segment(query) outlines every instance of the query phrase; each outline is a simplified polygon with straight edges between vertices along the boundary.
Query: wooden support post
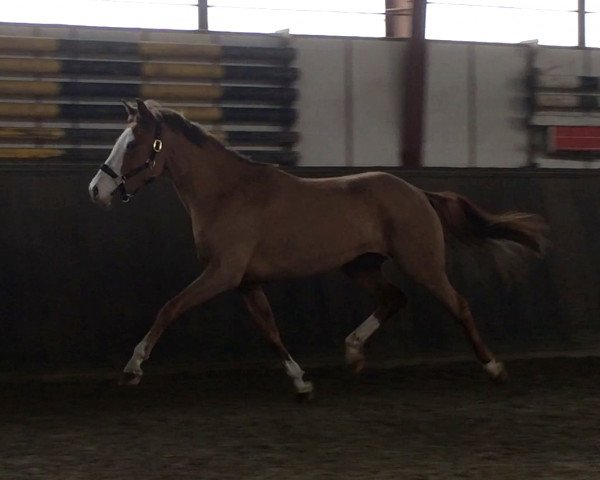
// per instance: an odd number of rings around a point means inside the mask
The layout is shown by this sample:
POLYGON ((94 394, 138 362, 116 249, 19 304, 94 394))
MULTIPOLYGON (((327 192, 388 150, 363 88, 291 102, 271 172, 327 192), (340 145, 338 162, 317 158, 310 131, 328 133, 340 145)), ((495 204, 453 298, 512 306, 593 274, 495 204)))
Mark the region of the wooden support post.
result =
POLYGON ((410 38, 411 36, 412 9, 413 0, 386 0, 385 5, 386 19, 386 37, 391 38, 410 38))
POLYGON ((208 30, 208 0, 198 0, 198 26, 199 30, 203 30, 204 31, 208 30))
POLYGON ((578 0, 578 47, 586 47, 586 25, 585 21, 586 17, 586 0, 578 0))
POLYGON ((426 13, 427 0, 414 0, 412 20, 412 35, 408 45, 408 52, 405 70, 405 86, 403 128, 402 136, 403 141, 402 164, 406 167, 413 168, 420 167, 422 163, 425 93, 426 71, 426 64, 427 60, 425 35, 426 13))

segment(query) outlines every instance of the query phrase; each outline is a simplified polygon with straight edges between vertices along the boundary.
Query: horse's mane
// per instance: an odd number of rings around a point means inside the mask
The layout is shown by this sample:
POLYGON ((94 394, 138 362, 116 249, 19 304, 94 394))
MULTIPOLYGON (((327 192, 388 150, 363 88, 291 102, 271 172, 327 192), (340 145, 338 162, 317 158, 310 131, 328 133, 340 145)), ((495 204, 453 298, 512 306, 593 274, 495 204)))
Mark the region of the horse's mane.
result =
POLYGON ((200 146, 206 146, 208 144, 216 145, 231 153, 238 160, 253 164, 261 165, 260 164, 234 150, 207 131, 200 125, 187 119, 184 115, 174 110, 160 106, 159 103, 153 100, 148 100, 145 103, 158 120, 163 122, 171 129, 181 132, 185 138, 194 144, 200 146))

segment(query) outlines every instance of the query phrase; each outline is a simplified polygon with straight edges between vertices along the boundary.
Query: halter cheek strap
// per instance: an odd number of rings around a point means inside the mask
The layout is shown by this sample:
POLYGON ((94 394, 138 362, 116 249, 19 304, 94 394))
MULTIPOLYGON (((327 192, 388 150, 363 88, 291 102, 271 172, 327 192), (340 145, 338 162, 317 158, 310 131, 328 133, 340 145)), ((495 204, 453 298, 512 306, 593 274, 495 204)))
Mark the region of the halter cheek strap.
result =
POLYGON ((104 163, 100 167, 99 169, 114 179, 117 186, 114 191, 118 191, 121 196, 122 201, 125 203, 130 200, 130 195, 126 192, 124 179, 117 174, 108 164, 104 163))
MULTIPOLYGON (((105 163, 101 165, 99 169, 108 175, 116 181, 117 185, 116 191, 120 193, 122 201, 126 203, 137 193, 138 189, 131 193, 127 192, 125 185, 126 181, 139 174, 147 169, 153 169, 156 163, 155 158, 158 153, 162 151, 163 144, 160 138, 161 134, 161 125, 159 121, 156 126, 155 133, 155 138, 152 146, 152 150, 148 159, 144 163, 121 175, 117 174, 109 165, 105 163)), ((154 180, 154 178, 150 178, 144 183, 147 184, 154 180)))
POLYGON ((149 168, 152 169, 155 165, 155 158, 157 154, 162 150, 162 141, 157 136, 161 134, 158 131, 153 144, 152 150, 150 155, 146 162, 137 167, 122 175, 122 180, 124 181, 129 179, 137 175, 145 170, 149 168))

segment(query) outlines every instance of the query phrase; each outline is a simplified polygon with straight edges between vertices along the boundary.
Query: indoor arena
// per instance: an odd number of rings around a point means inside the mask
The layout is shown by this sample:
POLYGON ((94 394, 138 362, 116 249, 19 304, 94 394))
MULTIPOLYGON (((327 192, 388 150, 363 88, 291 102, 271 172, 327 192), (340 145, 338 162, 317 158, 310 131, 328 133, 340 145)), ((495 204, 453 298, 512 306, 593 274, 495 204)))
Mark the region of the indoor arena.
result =
POLYGON ((22 0, 2 13, 0 28, 0 479, 204 479, 592 480, 599 477, 600 342, 600 1, 594 0, 106 0, 22 0))

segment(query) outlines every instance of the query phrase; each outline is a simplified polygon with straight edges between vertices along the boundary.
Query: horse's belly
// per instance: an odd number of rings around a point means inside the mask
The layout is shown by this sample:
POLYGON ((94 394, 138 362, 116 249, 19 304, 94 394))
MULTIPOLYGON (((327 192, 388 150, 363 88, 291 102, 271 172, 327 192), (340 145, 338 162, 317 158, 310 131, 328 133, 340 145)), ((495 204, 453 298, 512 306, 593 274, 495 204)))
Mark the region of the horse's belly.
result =
POLYGON ((259 258, 253 259, 249 265, 243 278, 244 282, 253 283, 257 283, 281 279, 308 276, 332 270, 350 261, 359 255, 353 254, 342 257, 338 256, 329 258, 321 261, 315 261, 304 259, 291 259, 284 261, 274 261, 270 259, 265 259, 259 258))
POLYGON ((271 237, 268 241, 261 243, 250 260, 247 270, 247 276, 257 281, 310 275, 327 271, 337 268, 351 261, 365 252, 382 253, 382 243, 377 236, 363 228, 357 230, 348 226, 335 232, 322 234, 318 232, 307 230, 305 234, 299 233, 271 237))

